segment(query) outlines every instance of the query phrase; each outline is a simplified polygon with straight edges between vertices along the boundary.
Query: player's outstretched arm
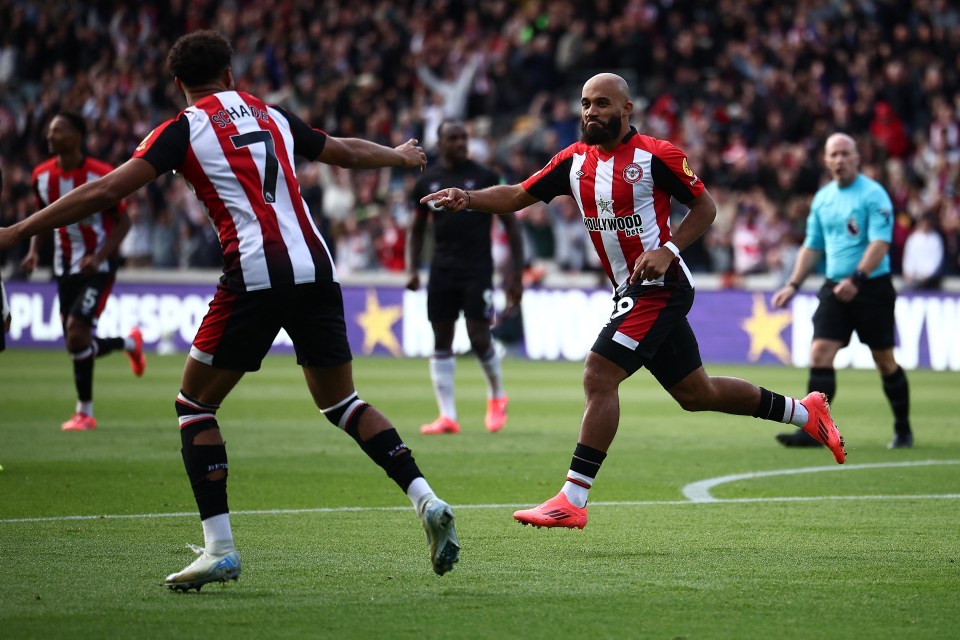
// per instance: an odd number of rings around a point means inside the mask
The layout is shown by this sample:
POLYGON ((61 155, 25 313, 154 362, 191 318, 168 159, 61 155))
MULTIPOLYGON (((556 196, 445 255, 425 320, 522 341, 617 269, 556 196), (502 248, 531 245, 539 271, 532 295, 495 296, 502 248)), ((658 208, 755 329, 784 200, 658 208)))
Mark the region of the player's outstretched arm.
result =
POLYGON ((156 172, 153 166, 144 159, 135 158, 130 160, 100 179, 84 184, 68 193, 43 209, 10 227, 0 229, 0 249, 8 248, 27 238, 80 221, 94 213, 114 206, 122 199, 156 178, 156 172))
POLYGON ((458 188, 447 188, 427 195, 420 199, 420 204, 434 202, 436 206, 454 212, 469 209, 501 215, 514 212, 529 206, 538 200, 519 184, 513 185, 498 185, 475 191, 471 190, 465 191, 458 188))
POLYGON ((316 160, 345 168, 367 168, 400 167, 411 168, 426 167, 426 155, 416 139, 411 139, 395 148, 391 148, 369 141, 353 138, 336 138, 331 136, 327 138, 322 151, 316 160))

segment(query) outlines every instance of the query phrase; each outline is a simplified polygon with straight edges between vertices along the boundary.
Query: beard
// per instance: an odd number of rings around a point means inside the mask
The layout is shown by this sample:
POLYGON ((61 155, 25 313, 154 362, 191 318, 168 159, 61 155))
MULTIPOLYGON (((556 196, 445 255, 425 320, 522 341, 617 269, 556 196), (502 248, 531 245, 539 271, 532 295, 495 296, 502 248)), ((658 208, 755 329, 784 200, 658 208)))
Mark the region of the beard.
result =
POLYGON ((617 138, 620 132, 620 120, 619 116, 614 116, 607 121, 597 120, 591 122, 598 122, 601 126, 599 130, 589 130, 586 123, 581 120, 581 141, 589 145, 595 145, 607 143, 617 138))

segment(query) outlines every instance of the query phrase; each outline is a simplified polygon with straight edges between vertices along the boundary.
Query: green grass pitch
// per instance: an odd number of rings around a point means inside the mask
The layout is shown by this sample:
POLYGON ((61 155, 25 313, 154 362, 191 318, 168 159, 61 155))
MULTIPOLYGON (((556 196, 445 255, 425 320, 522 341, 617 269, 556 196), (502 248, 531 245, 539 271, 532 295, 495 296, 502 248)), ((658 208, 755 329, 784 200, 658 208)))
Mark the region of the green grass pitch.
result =
MULTIPOLYGON (((543 501, 558 492, 573 452, 582 409, 581 364, 506 359, 503 366, 511 402, 507 427, 496 435, 482 428, 485 388, 477 362, 468 356, 458 360, 457 397, 463 434, 423 437, 417 428, 437 414, 425 360, 358 359, 354 366, 359 392, 392 418, 435 490, 455 507, 462 552, 457 569, 441 578, 431 572, 423 533, 406 496, 313 407, 293 357, 269 357, 261 371, 244 378, 218 414, 230 455, 229 490, 234 534, 244 565, 239 582, 179 595, 159 586, 163 577, 192 561, 185 543, 203 543, 199 522, 181 460, 173 404, 184 356, 151 357, 145 378, 133 379, 122 355, 98 360, 95 383, 97 431, 84 433, 59 432, 74 403, 69 361, 61 351, 11 351, 0 355, 0 616, 0 636, 7 638, 568 638, 955 638, 960 620, 960 373, 910 372, 916 448, 889 452, 892 419, 875 371, 839 371, 834 413, 848 444, 848 464, 839 469, 826 450, 784 450, 772 439, 780 426, 746 417, 684 413, 644 370, 621 386, 621 429, 591 494, 590 523, 583 532, 521 527, 510 517, 514 509, 543 501), (692 502, 682 492, 689 483, 743 474, 710 489, 714 502, 692 502)), ((804 395, 806 371, 794 368, 709 366, 709 373, 741 376, 785 394, 804 395)))

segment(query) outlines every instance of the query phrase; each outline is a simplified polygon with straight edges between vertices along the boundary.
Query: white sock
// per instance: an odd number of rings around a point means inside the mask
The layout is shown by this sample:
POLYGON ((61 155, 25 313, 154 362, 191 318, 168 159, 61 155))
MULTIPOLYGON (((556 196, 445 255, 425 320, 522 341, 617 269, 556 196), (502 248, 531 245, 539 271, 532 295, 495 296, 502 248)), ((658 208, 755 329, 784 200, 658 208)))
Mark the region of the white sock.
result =
POLYGON ((78 400, 76 404, 76 412, 88 416, 93 416, 93 401, 82 401, 78 400))
POLYGON ((430 360, 430 372, 436 398, 441 415, 445 416, 455 421, 457 420, 454 387, 456 361, 451 352, 434 353, 430 360))
POLYGON ((500 398, 504 396, 502 381, 502 373, 501 360, 493 344, 490 346, 489 353, 479 359, 488 384, 488 398, 500 398))
POLYGON ((206 519, 201 522, 204 536, 204 547, 206 552, 213 555, 221 554, 235 549, 233 540, 229 517, 229 513, 224 513, 206 519))
POLYGON ((132 352, 136 349, 136 344, 133 338, 129 336, 124 338, 124 350, 128 352, 132 352))
POLYGON ((792 424, 801 428, 805 426, 809 418, 809 413, 806 407, 798 400, 791 397, 785 397, 785 413, 783 422, 792 424))
POLYGON ((423 476, 413 479, 406 492, 414 507, 418 515, 422 515, 424 505, 431 499, 436 498, 436 496, 423 476))
POLYGON ((567 476, 567 480, 563 486, 562 490, 571 504, 579 508, 584 508, 587 502, 589 490, 592 486, 594 479, 569 469, 567 476))

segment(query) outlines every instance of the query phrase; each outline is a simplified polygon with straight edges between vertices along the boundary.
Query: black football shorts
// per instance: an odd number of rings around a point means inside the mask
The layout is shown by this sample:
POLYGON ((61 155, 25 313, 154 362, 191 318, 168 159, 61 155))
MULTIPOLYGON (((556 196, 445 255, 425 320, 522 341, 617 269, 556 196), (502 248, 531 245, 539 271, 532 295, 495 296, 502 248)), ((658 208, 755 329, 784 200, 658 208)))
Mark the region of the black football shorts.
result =
POLYGON ((895 313, 896 293, 890 276, 886 275, 867 280, 854 299, 848 303, 840 302, 833 293, 833 287, 838 283, 830 280, 825 281, 818 293, 819 305, 813 316, 814 338, 840 341, 845 347, 849 342, 853 331, 856 331, 860 341, 876 351, 895 347, 895 313))
POLYGON ((633 285, 615 302, 613 314, 593 345, 592 351, 612 361, 631 375, 645 365, 665 390, 669 389, 702 365, 698 343, 686 317, 693 303, 694 291, 686 282, 661 286, 633 285))
POLYGON ((327 367, 338 366, 352 360, 345 325, 342 292, 337 282, 322 282, 287 286, 249 292, 235 292, 219 286, 199 329, 189 355, 195 359, 218 368, 243 371, 257 371, 282 327, 286 330, 294 346, 298 364, 302 366, 327 367))
POLYGON ((470 271, 466 272, 446 269, 431 270, 427 290, 427 306, 428 318, 431 322, 438 321, 456 321, 462 311, 467 320, 492 321, 494 316, 492 274, 490 271, 475 272, 470 271))
POLYGON ((61 319, 65 326, 68 317, 72 316, 80 319, 95 328, 112 290, 115 280, 115 272, 97 273, 92 277, 76 274, 60 277, 57 281, 61 319))

